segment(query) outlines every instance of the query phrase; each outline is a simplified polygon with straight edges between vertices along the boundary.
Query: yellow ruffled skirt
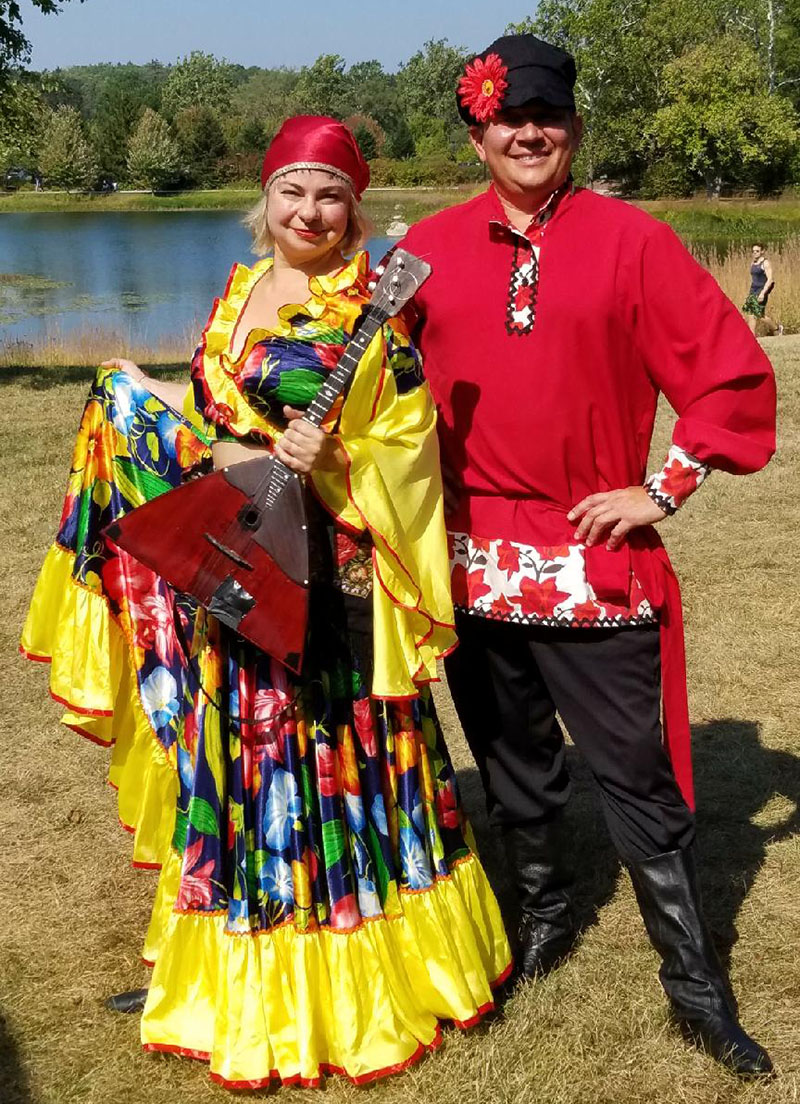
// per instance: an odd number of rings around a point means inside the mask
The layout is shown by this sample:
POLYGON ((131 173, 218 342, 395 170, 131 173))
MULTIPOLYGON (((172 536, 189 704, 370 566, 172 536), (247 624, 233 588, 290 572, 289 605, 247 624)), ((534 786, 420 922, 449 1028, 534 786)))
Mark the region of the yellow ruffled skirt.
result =
POLYGON ((219 623, 101 538, 106 524, 177 483, 206 449, 183 420, 120 373, 100 372, 90 395, 78 437, 58 539, 47 554, 30 606, 20 648, 29 658, 50 663, 50 692, 64 707, 63 723, 111 751, 109 780, 118 791, 119 821, 133 834, 134 865, 161 870, 143 957, 154 969, 142 1023, 144 1047, 208 1060, 213 1078, 231 1087, 261 1087, 273 1080, 314 1086, 331 1071, 361 1083, 401 1069, 439 1043, 441 1021, 467 1027, 493 1007, 492 988, 510 973, 510 953, 497 904, 472 846, 452 770, 427 690, 416 701, 384 702, 366 694, 354 621, 339 605, 310 618, 306 675, 292 682, 284 668, 220 628, 219 623))
POLYGON ((429 889, 399 892, 397 914, 367 919, 345 932, 317 926, 301 931, 290 922, 265 932, 238 934, 226 930, 226 913, 174 911, 181 878, 181 858, 171 845, 178 789, 176 766, 154 736, 137 692, 126 637, 102 595, 76 583, 72 575, 74 554, 54 544, 45 559, 23 634, 21 651, 31 659, 50 662, 50 694, 66 708, 62 722, 97 743, 112 748, 109 780, 118 792, 120 822, 133 834, 133 863, 140 868, 162 868, 142 958, 155 967, 142 1025, 144 1048, 208 1060, 213 1079, 231 1088, 259 1088, 275 1080, 316 1087, 325 1074, 340 1073, 359 1085, 401 1070, 441 1043, 441 1020, 468 1028, 494 1007, 492 992, 510 973, 510 954, 497 904, 477 857, 473 853, 454 864, 449 877, 437 878, 429 889))

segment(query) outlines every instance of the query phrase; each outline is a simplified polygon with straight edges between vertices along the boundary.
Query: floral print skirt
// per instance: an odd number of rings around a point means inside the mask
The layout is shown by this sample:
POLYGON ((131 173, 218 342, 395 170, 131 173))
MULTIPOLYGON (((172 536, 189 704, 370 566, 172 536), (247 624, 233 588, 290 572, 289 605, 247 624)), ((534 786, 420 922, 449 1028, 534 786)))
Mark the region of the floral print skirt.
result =
POLYGON ((120 371, 101 371, 92 387, 78 435, 60 527, 37 584, 23 636, 23 652, 51 664, 51 692, 65 707, 64 723, 112 750, 110 778, 119 791, 120 818, 134 834, 134 863, 161 870, 144 956, 154 967, 141 1029, 145 1047, 209 1060, 214 1078, 231 1087, 259 1087, 276 1080, 314 1086, 332 1070, 360 1083, 403 1068, 440 1041, 440 1020, 468 1026, 492 1006, 491 988, 509 973, 510 955, 497 905, 474 852, 454 773, 427 688, 414 700, 386 701, 371 698, 371 604, 361 579, 355 593, 344 593, 336 576, 337 533, 330 518, 316 516, 335 552, 313 576, 305 663, 299 678, 240 638, 149 570, 103 541, 105 526, 209 463, 209 446, 180 416, 120 371))

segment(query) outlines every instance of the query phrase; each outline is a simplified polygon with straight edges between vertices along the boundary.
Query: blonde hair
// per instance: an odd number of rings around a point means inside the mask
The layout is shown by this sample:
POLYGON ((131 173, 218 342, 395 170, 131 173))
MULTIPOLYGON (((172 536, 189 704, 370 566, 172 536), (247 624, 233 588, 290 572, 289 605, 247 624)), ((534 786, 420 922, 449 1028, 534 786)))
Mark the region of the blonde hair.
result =
MULTIPOLYGON (((348 188, 349 204, 348 224, 344 236, 337 246, 343 254, 354 253, 363 247, 374 232, 374 224, 363 211, 351 188, 348 188)), ((268 227, 268 197, 272 185, 262 192, 260 199, 241 221, 250 231, 253 237, 252 252, 258 256, 264 256, 274 249, 274 241, 268 227)))

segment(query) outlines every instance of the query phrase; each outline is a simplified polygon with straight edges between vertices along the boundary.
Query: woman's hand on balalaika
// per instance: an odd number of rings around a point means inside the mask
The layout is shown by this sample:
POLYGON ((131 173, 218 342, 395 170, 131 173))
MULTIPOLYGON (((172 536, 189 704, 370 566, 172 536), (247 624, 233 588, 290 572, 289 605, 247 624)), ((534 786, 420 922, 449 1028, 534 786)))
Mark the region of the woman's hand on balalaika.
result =
POLYGON ((304 419, 303 412, 287 405, 283 407, 283 412, 289 423, 282 437, 276 442, 275 453, 276 457, 292 470, 300 474, 307 474, 316 468, 328 470, 344 466, 344 455, 336 437, 313 425, 304 419))

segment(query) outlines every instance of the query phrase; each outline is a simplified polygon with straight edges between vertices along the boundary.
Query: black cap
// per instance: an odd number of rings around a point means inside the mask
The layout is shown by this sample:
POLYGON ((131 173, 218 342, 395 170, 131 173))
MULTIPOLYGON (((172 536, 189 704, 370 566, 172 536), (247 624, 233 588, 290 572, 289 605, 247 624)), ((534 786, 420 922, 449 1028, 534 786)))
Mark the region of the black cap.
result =
POLYGON ((475 111, 488 110, 490 98, 494 104, 491 114, 506 108, 518 107, 536 99, 555 107, 575 110, 574 87, 576 79, 575 59, 569 53, 538 38, 532 34, 501 36, 468 63, 457 93, 457 103, 460 116, 470 126, 492 117, 486 114, 481 118, 475 111), (496 90, 498 83, 502 90, 498 96, 488 89, 496 90), (482 86, 485 91, 476 95, 475 88, 482 86), (499 59, 501 66, 492 62, 492 56, 499 59))

